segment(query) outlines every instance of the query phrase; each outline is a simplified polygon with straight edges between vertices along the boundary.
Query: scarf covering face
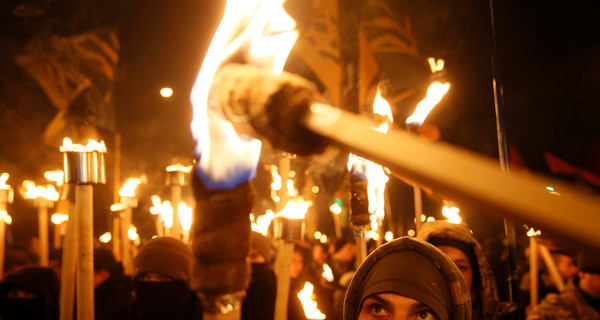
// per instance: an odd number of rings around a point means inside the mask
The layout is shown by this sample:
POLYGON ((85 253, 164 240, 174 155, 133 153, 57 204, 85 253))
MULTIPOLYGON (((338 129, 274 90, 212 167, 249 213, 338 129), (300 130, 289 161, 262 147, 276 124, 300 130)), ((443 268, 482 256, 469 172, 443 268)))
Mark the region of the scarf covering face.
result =
POLYGON ((363 300, 371 294, 393 292, 414 299, 427 305, 443 320, 471 320, 471 309, 469 292, 461 273, 451 260, 437 248, 432 245, 421 240, 409 237, 401 237, 379 247, 366 258, 355 273, 347 289, 344 301, 343 320, 350 320, 357 319, 363 300))
POLYGON ((360 312, 362 304, 368 296, 379 293, 393 293, 414 299, 432 308, 440 320, 448 320, 448 315, 452 313, 452 308, 451 296, 447 284, 438 268, 428 259, 418 252, 412 251, 404 251, 400 252, 395 252, 380 259, 367 275, 363 283, 362 291, 359 307, 357 311, 360 312))

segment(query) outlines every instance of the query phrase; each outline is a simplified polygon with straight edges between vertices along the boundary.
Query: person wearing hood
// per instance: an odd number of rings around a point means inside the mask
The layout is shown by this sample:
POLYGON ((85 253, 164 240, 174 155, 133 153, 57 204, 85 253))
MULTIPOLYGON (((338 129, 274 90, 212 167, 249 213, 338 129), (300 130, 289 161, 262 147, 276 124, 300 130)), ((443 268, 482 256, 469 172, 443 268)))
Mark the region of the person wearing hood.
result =
POLYGON ((402 237, 384 244, 373 251, 357 269, 349 285, 344 301, 343 320, 374 320, 378 319, 411 320, 471 320, 471 314, 470 295, 465 281, 457 267, 449 258, 438 249, 429 243, 410 237, 402 237))
POLYGON ((472 318, 475 320, 494 320, 504 316, 513 310, 510 303, 501 302, 499 298, 494 275, 491 267, 485 256, 484 252, 480 244, 473 236, 469 228, 466 224, 454 224, 447 221, 432 221, 424 223, 416 238, 429 242, 434 245, 447 255, 457 266, 465 279, 470 291, 472 307, 472 318))
POLYGON ((58 301, 60 284, 56 275, 53 269, 47 267, 31 266, 27 266, 9 275, 0 282, 0 319, 4 320, 19 319, 57 320, 59 317, 59 303, 58 301))
POLYGON ((179 239, 168 237, 157 237, 143 245, 134 259, 135 273, 134 281, 135 303, 135 311, 134 319, 143 320, 159 320, 175 319, 180 320, 203 319, 203 307, 200 299, 194 291, 189 287, 193 260, 193 254, 190 248, 179 239))
POLYGON ((131 318, 133 301, 133 286, 131 278, 124 275, 123 268, 121 264, 115 259, 112 251, 106 248, 94 248, 94 286, 95 320, 128 320, 131 318))

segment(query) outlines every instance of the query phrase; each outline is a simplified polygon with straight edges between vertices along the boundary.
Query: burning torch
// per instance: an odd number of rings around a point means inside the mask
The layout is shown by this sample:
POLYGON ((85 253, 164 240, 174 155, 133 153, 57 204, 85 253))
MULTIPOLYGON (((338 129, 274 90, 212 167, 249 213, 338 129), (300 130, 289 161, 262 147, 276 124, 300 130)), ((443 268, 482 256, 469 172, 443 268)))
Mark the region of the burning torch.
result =
MULTIPOLYGON (((413 114, 406 119, 405 123, 409 132, 419 133, 422 125, 428 115, 434 107, 438 104, 449 89, 450 84, 436 81, 429 86, 426 97, 420 102, 418 104, 413 114)), ((421 189, 416 180, 413 184, 415 215, 415 229, 417 235, 423 223, 422 217, 423 215, 422 204, 422 196, 421 189)), ((428 60, 432 73, 435 74, 443 70, 444 62, 442 59, 435 60, 434 58, 429 58, 428 60)))
POLYGON ((65 183, 75 185, 75 208, 73 216, 69 221, 69 225, 74 224, 75 228, 68 227, 68 231, 72 231, 72 235, 67 234, 65 241, 65 251, 63 255, 63 268, 68 271, 71 266, 64 263, 76 264, 76 274, 61 278, 61 295, 60 299, 61 319, 70 319, 73 315, 73 282, 76 278, 77 319, 94 319, 94 282, 93 253, 93 184, 106 184, 105 165, 105 160, 106 147, 103 141, 88 140, 88 145, 74 144, 69 138, 65 138, 59 150, 63 153, 64 165, 64 175, 65 183))
POLYGON ((138 206, 138 201, 135 192, 136 188, 140 183, 145 182, 145 177, 143 176, 140 178, 131 178, 126 181, 123 187, 119 190, 120 200, 119 204, 111 206, 111 211, 117 213, 120 220, 120 232, 114 231, 114 238, 119 237, 121 245, 121 256, 125 274, 129 275, 133 275, 134 271, 133 258, 133 248, 132 243, 129 238, 129 231, 132 224, 132 209, 138 206))
POLYGON ((34 199, 34 206, 38 208, 38 226, 39 248, 39 261, 41 266, 48 266, 49 250, 48 225, 49 216, 48 215, 48 209, 52 207, 59 197, 58 193, 53 185, 40 186, 36 186, 35 182, 26 179, 22 184, 21 193, 25 199, 34 199))
POLYGON ((166 170, 167 174, 166 179, 166 185, 170 187, 171 193, 171 202, 173 206, 173 226, 172 228, 173 236, 178 239, 181 239, 183 232, 181 222, 179 218, 179 205, 181 201, 182 195, 182 189, 187 183, 186 175, 192 170, 192 166, 184 166, 180 164, 176 164, 167 167, 166 170))
POLYGON ((8 204, 13 202, 14 195, 13 190, 10 185, 7 185, 6 182, 9 177, 9 173, 2 173, 0 176, 0 280, 4 272, 5 241, 6 237, 6 225, 11 223, 12 221, 11 217, 8 213, 8 204))
POLYGON ((287 319, 287 311, 290 281, 290 270, 295 242, 302 240, 305 232, 304 217, 308 209, 313 203, 309 201, 305 201, 300 197, 298 198, 289 200, 285 208, 277 214, 274 227, 274 236, 279 242, 279 244, 275 266, 275 272, 277 276, 277 296, 275 306, 275 320, 282 320, 287 319))

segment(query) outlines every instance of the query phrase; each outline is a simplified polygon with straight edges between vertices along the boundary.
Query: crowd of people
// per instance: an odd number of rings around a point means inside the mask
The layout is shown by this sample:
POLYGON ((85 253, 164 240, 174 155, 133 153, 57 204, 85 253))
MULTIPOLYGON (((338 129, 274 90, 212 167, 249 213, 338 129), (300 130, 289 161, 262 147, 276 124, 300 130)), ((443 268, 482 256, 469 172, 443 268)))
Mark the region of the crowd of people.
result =
MULTIPOLYGON (((548 273, 548 268, 540 268, 535 275, 529 274, 529 268, 522 267, 518 299, 510 303, 500 289, 507 286, 507 279, 495 274, 497 258, 489 255, 497 252, 481 245, 467 225, 450 223, 446 221, 426 222, 415 237, 401 237, 376 247, 372 245, 368 257, 361 263, 356 262, 356 245, 354 240, 341 238, 329 243, 296 242, 288 275, 291 279, 287 309, 289 320, 307 319, 298 294, 307 282, 313 285, 313 294, 319 309, 329 319, 349 320, 382 319, 439 320, 558 319, 600 319, 600 256, 587 250, 576 253, 566 251, 549 241, 545 241, 550 251, 554 264, 565 286, 557 286, 548 273), (537 291, 540 301, 529 301, 529 280, 533 275, 539 278, 537 291)), ((113 319, 203 319, 203 304, 197 293, 190 288, 191 272, 194 258, 189 246, 178 239, 167 237, 158 237, 144 242, 134 259, 135 273, 125 276, 123 267, 109 248, 99 247, 94 250, 94 308, 96 320, 113 319)), ((9 248, 6 253, 4 274, 0 284, 0 319, 58 319, 61 266, 60 251, 51 253, 49 267, 40 267, 28 251, 9 248)), ((241 314, 242 319, 273 319, 277 296, 277 276, 274 271, 278 243, 259 233, 252 232, 248 258, 251 268, 251 278, 244 297, 241 314)), ((537 254, 524 249, 523 255, 537 254)))

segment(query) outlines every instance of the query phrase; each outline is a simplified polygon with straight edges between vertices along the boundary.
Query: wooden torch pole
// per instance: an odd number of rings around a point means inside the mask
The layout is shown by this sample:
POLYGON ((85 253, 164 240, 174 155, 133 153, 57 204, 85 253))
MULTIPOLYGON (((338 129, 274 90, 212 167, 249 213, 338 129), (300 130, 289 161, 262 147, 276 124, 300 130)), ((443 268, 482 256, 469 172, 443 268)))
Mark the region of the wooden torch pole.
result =
MULTIPOLYGON (((60 304, 60 320, 72 320, 74 311, 75 282, 75 278, 77 266, 77 252, 78 234, 78 230, 77 226, 78 222, 78 215, 76 211, 73 197, 67 196, 67 213, 69 217, 65 223, 67 224, 67 228, 64 239, 61 275, 61 282, 59 302, 60 304)), ((70 190, 72 191, 75 185, 65 185, 65 192, 68 194, 70 190)))
POLYGON ((48 209, 50 205, 50 201, 46 199, 39 199, 38 197, 37 201, 39 201, 38 206, 38 226, 39 248, 39 262, 41 266, 46 267, 49 265, 49 244, 48 221, 48 209))
POLYGON ((538 258, 537 239, 534 235, 529 237, 530 246, 529 250, 530 268, 530 306, 533 307, 537 306, 538 300, 538 258))
POLYGON ((76 280, 77 296, 77 319, 94 319, 94 287, 93 248, 93 189, 92 185, 86 184, 80 184, 76 186, 76 201, 75 203, 77 219, 77 227, 78 241, 77 245, 78 253, 76 280))

